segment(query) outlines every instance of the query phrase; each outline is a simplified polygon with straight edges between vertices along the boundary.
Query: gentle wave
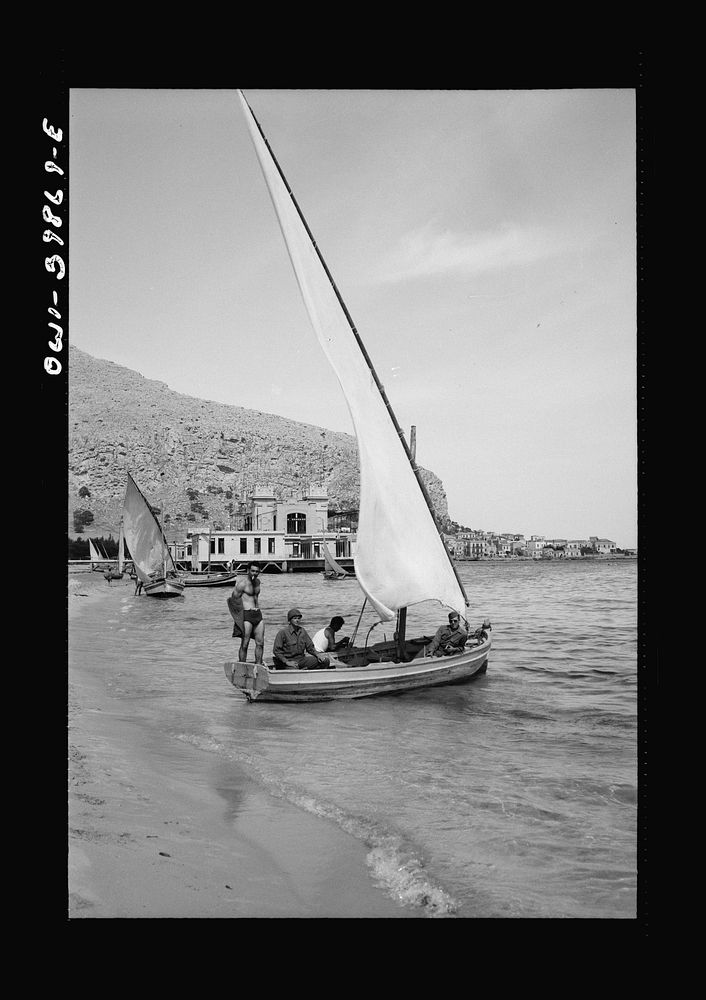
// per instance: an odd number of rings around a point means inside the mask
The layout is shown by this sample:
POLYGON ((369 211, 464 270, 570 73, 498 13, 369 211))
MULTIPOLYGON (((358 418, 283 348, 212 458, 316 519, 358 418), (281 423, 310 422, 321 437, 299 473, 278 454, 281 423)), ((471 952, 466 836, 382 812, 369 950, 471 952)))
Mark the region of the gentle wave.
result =
POLYGON ((333 804, 321 801, 314 796, 266 772, 254 757, 242 752, 235 754, 214 738, 181 733, 175 734, 175 738, 210 753, 225 754, 242 766, 246 766, 250 775, 272 794, 322 819, 333 822, 343 831, 353 836, 368 848, 367 863, 377 884, 404 905, 418 907, 431 917, 447 917, 456 914, 459 905, 450 894, 430 880, 416 849, 400 835, 389 831, 367 818, 349 814, 333 804))

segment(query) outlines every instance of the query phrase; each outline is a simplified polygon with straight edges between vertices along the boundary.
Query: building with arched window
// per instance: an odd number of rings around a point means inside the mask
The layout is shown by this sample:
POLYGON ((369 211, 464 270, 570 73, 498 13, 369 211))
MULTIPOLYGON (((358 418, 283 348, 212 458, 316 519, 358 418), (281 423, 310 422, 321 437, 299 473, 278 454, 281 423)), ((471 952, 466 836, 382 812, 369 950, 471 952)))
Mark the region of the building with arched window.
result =
POLYGON ((306 528, 307 518, 306 513, 300 511, 287 513, 287 527, 286 529, 288 534, 294 534, 298 535, 302 534, 306 534, 306 528))
POLYGON ((357 536, 347 527, 330 531, 328 521, 328 499, 326 486, 313 482, 300 497, 277 499, 270 485, 257 485, 250 500, 244 503, 227 528, 214 528, 204 525, 183 539, 168 535, 171 551, 179 568, 200 572, 210 568, 214 571, 243 567, 250 561, 258 562, 263 568, 270 567, 284 571, 321 570, 323 561, 322 543, 325 538, 330 551, 343 566, 352 570, 357 536))

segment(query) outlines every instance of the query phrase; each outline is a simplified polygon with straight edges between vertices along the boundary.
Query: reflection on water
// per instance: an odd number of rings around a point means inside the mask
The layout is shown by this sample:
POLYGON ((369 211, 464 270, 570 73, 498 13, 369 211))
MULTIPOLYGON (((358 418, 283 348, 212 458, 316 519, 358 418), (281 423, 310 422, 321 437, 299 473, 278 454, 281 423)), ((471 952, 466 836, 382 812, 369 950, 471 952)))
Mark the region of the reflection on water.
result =
MULTIPOLYGON (((307 811, 330 819, 366 844, 371 873, 389 893, 434 915, 547 917, 628 917, 635 916, 636 760, 636 566, 635 562, 524 563, 498 562, 458 564, 470 601, 469 620, 473 626, 488 615, 494 626, 488 674, 467 685, 355 701, 292 705, 248 703, 224 678, 222 663, 238 655, 226 602, 229 589, 191 590, 169 602, 134 596, 129 586, 85 610, 70 633, 70 657, 101 671, 110 690, 140 724, 215 755, 214 785, 233 817, 239 810, 238 782, 228 774, 241 766, 266 789, 307 811)), ((266 656, 290 606, 299 606, 311 635, 336 613, 346 618, 342 634, 351 635, 361 612, 362 598, 354 578, 329 584, 316 573, 262 576, 261 604, 266 624, 266 656)), ((429 602, 409 610, 408 635, 431 632, 446 618, 446 609, 429 602)), ((376 620, 366 607, 360 623, 359 640, 376 620)), ((391 637, 393 623, 376 627, 370 641, 391 637)))

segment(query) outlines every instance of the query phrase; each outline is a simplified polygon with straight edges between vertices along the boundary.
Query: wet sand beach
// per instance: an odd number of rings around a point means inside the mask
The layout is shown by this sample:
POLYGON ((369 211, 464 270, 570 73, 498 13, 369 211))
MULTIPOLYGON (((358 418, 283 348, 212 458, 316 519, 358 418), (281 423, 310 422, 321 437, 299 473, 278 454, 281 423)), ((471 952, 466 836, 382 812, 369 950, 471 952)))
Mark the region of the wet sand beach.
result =
MULTIPOLYGON (((125 705, 109 694, 100 666, 70 658, 68 702, 69 813, 68 918, 385 918, 421 916, 419 912, 403 908, 373 884, 366 863, 366 845, 324 819, 310 814, 265 791, 237 765, 143 727, 128 718, 125 705)), ((117 600, 101 573, 69 574, 69 638, 88 605, 117 600)), ((129 581, 112 583, 111 589, 133 587, 129 581)))

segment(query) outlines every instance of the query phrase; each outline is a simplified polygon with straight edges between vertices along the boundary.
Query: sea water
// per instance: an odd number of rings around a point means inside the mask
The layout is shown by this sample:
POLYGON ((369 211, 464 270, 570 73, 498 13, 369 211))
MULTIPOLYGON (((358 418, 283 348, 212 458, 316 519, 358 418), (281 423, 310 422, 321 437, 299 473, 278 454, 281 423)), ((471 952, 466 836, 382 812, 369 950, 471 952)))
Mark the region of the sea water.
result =
MULTIPOLYGON (((249 703, 224 677, 223 662, 238 657, 226 601, 230 588, 186 589, 183 597, 163 600, 134 595, 131 583, 122 586, 109 602, 87 606, 70 638, 70 657, 99 661, 106 684, 134 720, 168 738, 180 740, 219 758, 223 766, 244 769, 263 789, 343 829, 366 845, 367 877, 402 906, 432 917, 503 918, 635 918, 637 883, 637 563, 629 560, 496 561, 456 564, 470 601, 469 620, 473 627, 490 617, 493 642, 486 674, 466 684, 349 701, 303 704, 249 703)), ((260 603, 266 624, 266 656, 290 606, 299 607, 311 635, 337 614, 346 618, 340 636, 357 632, 357 643, 391 638, 394 623, 376 626, 354 578, 329 583, 318 574, 268 574, 262 574, 260 603)), ((446 621, 446 610, 432 602, 409 609, 407 635, 427 634, 446 621)))

